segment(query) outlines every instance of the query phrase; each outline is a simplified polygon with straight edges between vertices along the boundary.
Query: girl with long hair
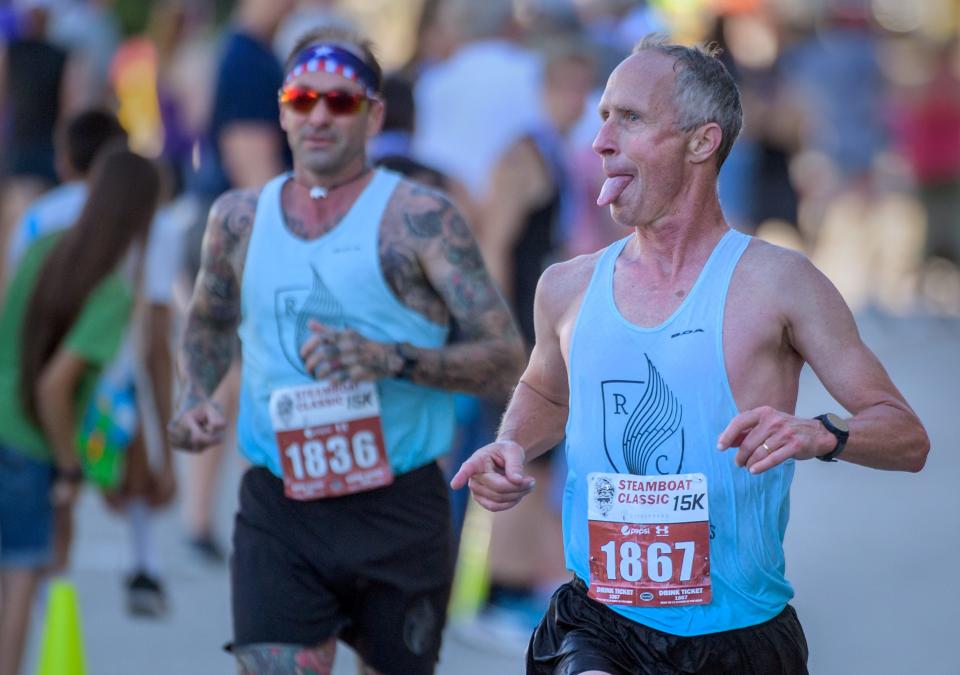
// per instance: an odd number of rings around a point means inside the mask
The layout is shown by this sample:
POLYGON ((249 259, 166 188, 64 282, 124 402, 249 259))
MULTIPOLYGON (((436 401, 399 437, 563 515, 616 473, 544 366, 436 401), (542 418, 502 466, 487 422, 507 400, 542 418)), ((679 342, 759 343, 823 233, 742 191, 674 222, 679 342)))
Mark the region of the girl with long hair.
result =
POLYGON ((66 564, 66 544, 54 555, 54 524, 69 523, 83 474, 76 444, 78 427, 103 366, 109 363, 119 347, 131 315, 140 252, 146 240, 158 201, 160 178, 152 162, 127 150, 107 148, 99 156, 91 173, 89 197, 74 227, 39 239, 26 251, 7 290, 0 313, 0 675, 17 674, 33 599, 44 568, 66 564))

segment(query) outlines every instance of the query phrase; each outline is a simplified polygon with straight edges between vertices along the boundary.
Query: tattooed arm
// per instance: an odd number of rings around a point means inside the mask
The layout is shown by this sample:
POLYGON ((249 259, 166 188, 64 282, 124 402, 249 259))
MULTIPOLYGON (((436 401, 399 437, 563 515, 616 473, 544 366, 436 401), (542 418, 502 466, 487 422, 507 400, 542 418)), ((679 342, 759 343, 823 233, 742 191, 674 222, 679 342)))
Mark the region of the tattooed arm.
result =
POLYGON ((185 330, 180 348, 180 368, 183 385, 176 415, 169 428, 171 444, 176 447, 197 451, 220 441, 224 424, 222 414, 211 398, 234 358, 236 329, 240 319, 240 281, 256 208, 257 192, 248 190, 226 192, 212 205, 202 246, 201 264, 188 312, 185 330))
POLYGON ((398 186, 382 223, 380 241, 381 263, 387 283, 402 303, 440 325, 452 320, 457 328, 455 341, 437 350, 369 341, 351 330, 340 331, 312 324, 313 336, 305 342, 301 350, 307 369, 319 379, 366 380, 402 375, 422 385, 500 398, 508 395, 523 369, 524 352, 521 338, 508 309, 485 268, 476 241, 462 216, 444 195, 407 181, 398 186), (416 365, 404 369, 405 360, 416 365))
POLYGON ((413 356, 417 362, 411 378, 421 384, 485 395, 502 396, 510 392, 523 368, 525 357, 522 341, 510 312, 488 273, 471 230, 455 206, 444 196, 437 192, 414 188, 409 191, 402 216, 403 238, 415 253, 428 286, 425 290, 435 292, 458 329, 457 341, 440 349, 431 350, 403 347, 403 352, 413 356))

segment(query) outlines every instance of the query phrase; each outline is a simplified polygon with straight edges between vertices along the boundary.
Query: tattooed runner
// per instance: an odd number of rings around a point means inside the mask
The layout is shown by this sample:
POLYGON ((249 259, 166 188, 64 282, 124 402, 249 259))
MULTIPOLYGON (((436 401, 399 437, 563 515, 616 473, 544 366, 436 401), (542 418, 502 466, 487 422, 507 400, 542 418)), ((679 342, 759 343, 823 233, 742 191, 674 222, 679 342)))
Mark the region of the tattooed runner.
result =
POLYGON ((338 637, 357 649, 369 673, 431 673, 437 660, 452 572, 448 492, 435 460, 449 449, 454 425, 450 390, 504 396, 522 368, 523 348, 512 318, 485 270, 469 227, 446 197, 388 172, 367 167, 365 142, 379 130, 384 110, 378 95, 381 72, 366 40, 346 31, 325 29, 305 35, 288 59, 279 115, 294 155, 294 173, 275 178, 258 191, 228 192, 213 205, 203 246, 202 263, 182 344, 183 398, 170 432, 175 446, 198 450, 219 440, 224 420, 210 397, 232 360, 235 329, 242 340, 242 378, 238 432, 240 450, 252 465, 242 480, 231 567, 234 634, 232 649, 242 673, 330 673, 338 637), (457 340, 448 340, 451 323, 457 325, 457 340))
POLYGON ((806 673, 807 644, 790 600, 794 592, 784 575, 783 537, 788 517, 788 492, 797 459, 839 459, 876 468, 916 471, 923 466, 930 446, 925 431, 872 352, 861 342, 851 313, 834 287, 803 257, 729 229, 717 199, 716 176, 741 126, 738 89, 720 62, 704 50, 646 40, 612 72, 599 105, 602 125, 594 144, 608 174, 597 202, 633 234, 597 253, 555 265, 542 275, 535 300, 535 348, 507 411, 496 442, 478 450, 453 479, 454 488, 468 483, 478 503, 494 512, 515 506, 531 488, 523 464, 556 444, 566 432, 568 469, 563 508, 566 565, 575 577, 556 592, 527 649, 528 674, 806 673), (846 420, 831 412, 812 419, 794 417, 800 370, 807 361, 836 400, 853 414, 846 420))

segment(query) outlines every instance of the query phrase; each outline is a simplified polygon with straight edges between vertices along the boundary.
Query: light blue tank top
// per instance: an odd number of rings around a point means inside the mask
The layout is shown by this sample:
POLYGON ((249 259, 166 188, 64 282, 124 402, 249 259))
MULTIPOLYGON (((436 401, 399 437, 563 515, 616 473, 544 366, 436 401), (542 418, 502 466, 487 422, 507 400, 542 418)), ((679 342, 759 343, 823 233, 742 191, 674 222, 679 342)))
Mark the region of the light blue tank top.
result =
MULTIPOLYGON (((381 219, 400 177, 393 173, 379 169, 345 217, 331 231, 309 242, 293 235, 285 225, 280 202, 281 190, 289 175, 278 176, 265 185, 260 194, 246 260, 241 291, 242 319, 239 328, 243 359, 238 421, 238 444, 243 455, 254 465, 264 466, 282 477, 278 446, 271 424, 268 406, 271 392, 277 388, 306 384, 314 381, 305 371, 298 349, 310 334, 308 324, 311 318, 330 326, 353 329, 368 339, 386 343, 405 342, 421 348, 440 348, 446 343, 449 327, 436 324, 402 304, 387 285, 381 269, 378 243, 381 219)), ((398 379, 384 379, 377 383, 387 455, 396 475, 418 468, 448 451, 453 435, 454 418, 452 398, 447 392, 398 379)))
POLYGON ((612 291, 615 261, 631 237, 615 242, 602 253, 582 303, 571 340, 570 357, 570 414, 566 429, 566 449, 569 468, 564 490, 563 525, 567 568, 589 584, 588 474, 592 472, 627 473, 643 475, 704 473, 708 484, 712 603, 674 607, 639 607, 611 605, 613 610, 634 621, 668 633, 685 636, 706 634, 758 624, 776 616, 794 594, 785 577, 782 543, 789 514, 789 488, 795 468, 792 461, 756 476, 734 464, 735 448, 723 452, 716 450, 717 437, 738 412, 727 377, 722 344, 723 310, 732 273, 751 238, 731 229, 719 241, 686 299, 674 313, 659 326, 644 329, 629 322, 618 312, 612 291), (632 422, 631 438, 643 438, 642 444, 624 442, 625 430, 632 422))

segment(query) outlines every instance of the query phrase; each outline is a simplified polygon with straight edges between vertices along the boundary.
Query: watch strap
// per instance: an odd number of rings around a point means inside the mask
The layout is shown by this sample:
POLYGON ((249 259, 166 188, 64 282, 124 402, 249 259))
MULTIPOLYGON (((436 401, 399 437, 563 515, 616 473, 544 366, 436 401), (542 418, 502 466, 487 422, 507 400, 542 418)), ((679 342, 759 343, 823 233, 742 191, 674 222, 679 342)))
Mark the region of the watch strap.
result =
POLYGON ((397 378, 412 380, 414 372, 419 362, 419 357, 415 350, 410 346, 404 343, 396 343, 396 351, 402 360, 402 364, 399 370, 396 374, 397 378))
POLYGON ((836 437, 837 441, 836 446, 828 453, 816 458, 825 462, 837 462, 836 457, 844 450, 849 434, 849 433, 838 428, 832 423, 831 423, 827 414, 821 414, 814 418, 822 423, 827 430, 836 437))

